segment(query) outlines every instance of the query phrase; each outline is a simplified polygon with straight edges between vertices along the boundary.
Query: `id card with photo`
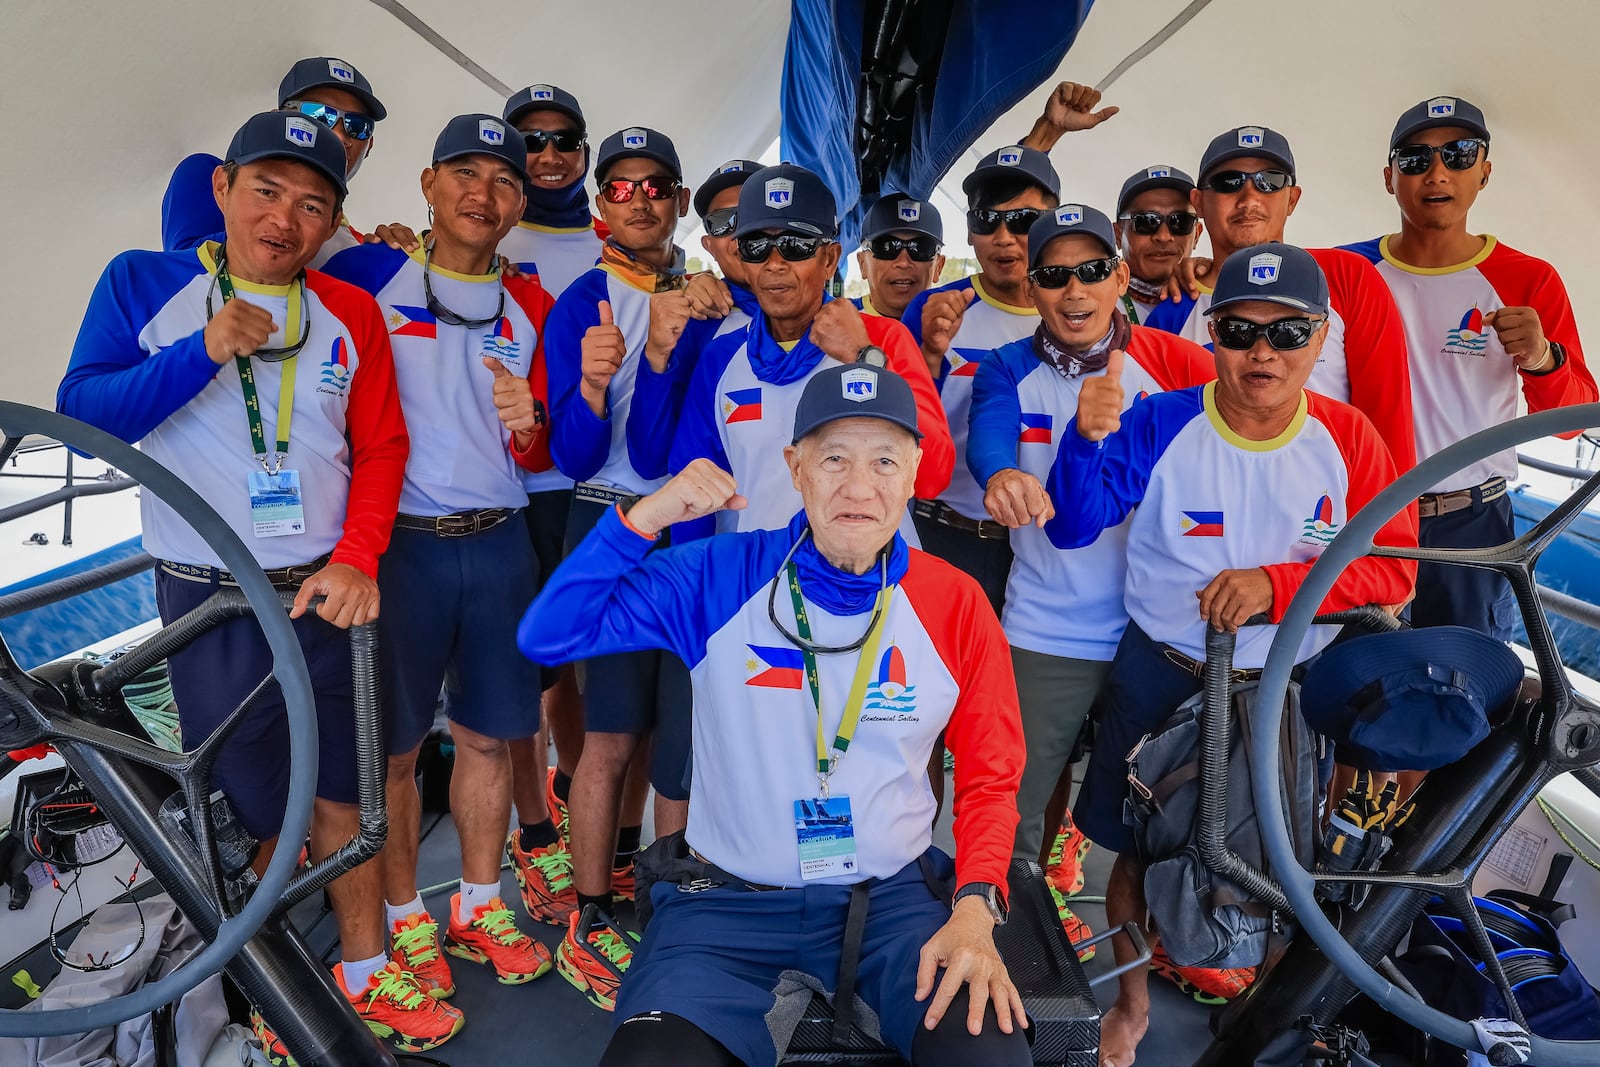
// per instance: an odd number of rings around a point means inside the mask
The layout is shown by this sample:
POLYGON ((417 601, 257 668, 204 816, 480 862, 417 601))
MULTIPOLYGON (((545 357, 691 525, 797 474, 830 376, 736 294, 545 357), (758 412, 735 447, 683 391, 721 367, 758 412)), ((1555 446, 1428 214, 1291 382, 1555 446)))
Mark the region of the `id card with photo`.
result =
POLYGON ((297 469, 282 469, 276 472, 261 470, 251 472, 248 481, 251 518, 254 536, 264 538, 303 534, 306 528, 300 479, 297 469))
POLYGON ((801 878, 805 881, 859 873, 850 800, 848 796, 836 795, 794 801, 795 825, 799 850, 801 878))

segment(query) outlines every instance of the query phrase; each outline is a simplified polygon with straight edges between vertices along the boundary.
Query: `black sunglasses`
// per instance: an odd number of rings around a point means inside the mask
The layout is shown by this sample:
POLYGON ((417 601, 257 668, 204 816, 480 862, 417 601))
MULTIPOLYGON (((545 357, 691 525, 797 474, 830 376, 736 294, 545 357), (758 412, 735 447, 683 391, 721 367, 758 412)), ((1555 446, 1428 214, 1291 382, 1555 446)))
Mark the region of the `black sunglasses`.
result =
POLYGON ((1431 168, 1433 155, 1437 153, 1447 169, 1455 171, 1467 170, 1478 162, 1480 151, 1486 147, 1486 142, 1481 139, 1461 139, 1437 146, 1418 144, 1400 146, 1391 151, 1390 157, 1399 173, 1409 176, 1421 176, 1431 168))
POLYGON ((1292 185, 1294 181, 1293 176, 1277 168, 1251 172, 1232 170, 1218 172, 1205 179, 1205 186, 1215 192, 1227 194, 1237 193, 1243 189, 1247 180, 1252 183, 1257 190, 1263 193, 1274 193, 1292 185))
POLYGON ((1327 319, 1300 317, 1282 319, 1264 324, 1237 317, 1220 317, 1213 321, 1217 345, 1230 350, 1243 351, 1251 349, 1258 338, 1264 336, 1272 349, 1279 351, 1291 351, 1305 347, 1315 332, 1327 319))
POLYGON ((1041 209, 1019 208, 1003 210, 978 208, 969 210, 967 214, 968 231, 975 235, 986 236, 995 233, 1002 223, 1013 235, 1025 236, 1031 226, 1042 214, 1041 209))
POLYGON ((1058 265, 1049 265, 1037 267, 1029 271, 1028 277, 1039 288, 1055 290, 1065 288, 1074 276, 1085 285, 1099 284, 1110 278, 1121 260, 1116 255, 1084 262, 1074 266, 1058 265))
POLYGON ((905 238, 889 235, 883 235, 871 239, 866 244, 870 253, 875 259, 889 261, 897 259, 902 251, 906 252, 912 261, 924 263, 931 262, 939 254, 941 247, 940 243, 932 237, 924 236, 905 238))
POLYGON ((766 263, 774 247, 785 262, 799 262, 809 260, 815 257, 824 242, 821 237, 808 237, 791 234, 769 235, 757 235, 739 238, 737 242, 740 257, 745 263, 766 263))
POLYGON ((331 130, 337 130, 341 125, 348 136, 358 141, 368 140, 374 131, 375 120, 362 113, 338 109, 326 104, 308 101, 290 100, 283 105, 283 110, 293 110, 331 130))
POLYGON ((652 176, 641 179, 611 179, 600 183, 600 193, 609 203, 620 204, 631 202, 636 190, 642 190, 647 199, 659 201, 670 199, 676 195, 682 186, 678 179, 661 176, 652 176))
POLYGON ((550 130, 533 129, 522 133, 527 152, 531 154, 538 154, 543 152, 547 146, 553 144, 558 152, 569 153, 579 151, 586 143, 586 135, 581 131, 572 129, 550 130))
POLYGON ((498 306, 493 315, 485 318, 468 318, 452 310, 437 299, 432 291, 430 278, 432 241, 424 245, 424 269, 423 282, 426 309, 441 323, 469 328, 478 328, 492 324, 503 316, 506 296, 503 279, 500 279, 499 257, 495 259, 494 273, 500 281, 498 306))
POLYGON ((1143 236, 1150 236, 1156 234, 1164 222, 1172 234, 1179 237, 1186 236, 1193 232, 1198 221, 1198 217, 1195 213, 1181 211, 1164 214, 1153 211, 1142 211, 1119 215, 1119 221, 1129 222, 1134 233, 1143 236))
POLYGON ((719 238, 727 237, 733 234, 737 224, 737 208, 729 207, 710 211, 703 217, 704 230, 708 236, 719 238))

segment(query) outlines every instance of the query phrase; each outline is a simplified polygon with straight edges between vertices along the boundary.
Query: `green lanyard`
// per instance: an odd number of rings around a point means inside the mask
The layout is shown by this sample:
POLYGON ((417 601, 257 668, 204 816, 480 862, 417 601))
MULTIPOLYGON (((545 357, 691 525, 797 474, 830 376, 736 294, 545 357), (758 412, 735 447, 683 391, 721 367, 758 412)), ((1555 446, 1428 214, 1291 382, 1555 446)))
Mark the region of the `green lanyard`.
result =
MULTIPOLYGON (((235 355, 235 359, 245 403, 248 426, 255 455, 265 471, 275 474, 281 471, 289 446, 290 425, 292 420, 298 355, 291 356, 286 360, 281 374, 276 429, 276 449, 269 459, 251 358, 235 355)), ((235 288, 225 264, 219 258, 216 281, 224 305, 235 296, 235 288)), ((298 319, 293 307, 286 309, 288 317, 298 319)))
POLYGON ((1123 293, 1122 299, 1125 314, 1130 324, 1135 325, 1139 325, 1140 321, 1135 303, 1127 293, 1123 293))
MULTIPOLYGON (((869 633, 860 653, 846 708, 831 748, 827 745, 824 733, 819 673, 816 656, 809 648, 802 646, 808 684, 817 712, 816 743, 816 766, 822 797, 828 798, 828 781, 840 757, 847 751, 859 722, 867 686, 872 672, 894 587, 890 585, 879 590, 874 608, 877 623, 869 633)), ((801 594, 797 568, 791 561, 786 568, 788 585, 795 613, 798 635, 808 644, 812 639, 808 618, 801 594)))

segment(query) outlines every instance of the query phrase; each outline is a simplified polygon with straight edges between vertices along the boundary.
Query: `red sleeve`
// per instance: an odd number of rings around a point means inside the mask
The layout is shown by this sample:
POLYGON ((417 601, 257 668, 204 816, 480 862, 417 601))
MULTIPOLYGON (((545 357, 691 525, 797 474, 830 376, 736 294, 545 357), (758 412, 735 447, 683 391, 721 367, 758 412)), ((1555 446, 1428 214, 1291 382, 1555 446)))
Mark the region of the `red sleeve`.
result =
MULTIPOLYGON (((1526 306, 1536 311, 1547 340, 1562 345, 1567 357, 1565 365, 1548 374, 1539 375, 1519 374, 1529 413, 1597 401, 1596 383, 1583 357, 1581 343, 1567 291, 1551 264, 1500 245, 1492 255, 1478 267, 1508 306, 1526 306)), ((1582 431, 1573 431, 1563 437, 1574 437, 1582 431)))
POLYGON ((346 435, 351 449, 351 478, 343 533, 331 556, 331 562, 350 564, 375 580, 379 558, 389 544, 409 453, 409 440, 400 402, 389 337, 378 306, 371 296, 354 286, 314 272, 308 276, 308 285, 350 331, 357 358, 346 409, 346 435))
POLYGON ((547 367, 543 347, 546 319, 555 301, 537 279, 522 276, 505 278, 506 288, 533 324, 537 334, 535 349, 531 355, 528 379, 534 401, 544 411, 544 425, 533 434, 529 447, 523 452, 516 448, 514 434, 508 439, 507 448, 521 469, 536 473, 551 469, 553 464, 549 447, 550 435, 547 367))
POLYGON ((1415 465, 1414 420, 1404 322, 1389 288, 1372 263, 1356 253, 1338 249, 1319 249, 1312 252, 1328 277, 1331 303, 1343 321, 1345 355, 1350 386, 1350 404, 1367 416, 1392 455, 1397 471, 1403 472, 1415 465))
POLYGON ((945 743, 955 758, 953 811, 957 887, 974 881, 997 884, 1004 896, 1018 817, 1016 797, 1026 754, 1009 646, 993 610, 975 580, 919 550, 912 550, 908 570, 901 585, 960 691, 945 730, 945 743))
MULTIPOLYGON (((1308 393, 1310 404, 1308 416, 1325 424, 1340 449, 1349 477, 1346 499, 1346 515, 1353 516, 1396 478, 1394 459, 1368 418, 1359 410, 1315 393, 1308 393)), ((1416 562, 1409 560, 1363 557, 1346 568, 1318 610, 1337 611, 1370 604, 1387 606, 1401 604, 1410 598, 1415 584, 1416 562)), ((1308 562, 1270 565, 1265 568, 1271 580, 1273 592, 1271 622, 1280 622, 1291 600, 1312 564, 1308 562)), ((1412 504, 1388 520, 1373 539, 1376 545, 1416 548, 1418 541, 1416 506, 1412 504)))
POLYGON ((926 362, 906 327, 898 321, 881 316, 865 315, 863 319, 870 340, 885 351, 887 367, 906 379, 912 388, 918 410, 918 426, 924 436, 921 445, 923 453, 914 488, 916 498, 929 500, 936 499, 948 486, 954 469, 955 449, 944 410, 926 362))
POLYGON ((1210 352, 1189 340, 1158 330, 1132 325, 1128 354, 1158 382, 1163 391, 1175 391, 1207 383, 1216 377, 1214 358, 1210 352))

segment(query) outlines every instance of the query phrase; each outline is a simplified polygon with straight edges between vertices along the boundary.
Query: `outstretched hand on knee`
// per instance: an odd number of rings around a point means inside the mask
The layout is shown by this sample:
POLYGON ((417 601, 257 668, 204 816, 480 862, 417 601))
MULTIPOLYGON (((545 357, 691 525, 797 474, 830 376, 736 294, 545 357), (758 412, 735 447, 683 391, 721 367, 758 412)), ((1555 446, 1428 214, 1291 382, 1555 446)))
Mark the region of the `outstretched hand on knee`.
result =
POLYGON ((935 1028, 964 983, 970 987, 967 1030, 974 1035, 981 1033, 986 1003, 993 1002, 1000 1030, 1011 1034, 1015 1024, 1025 1028, 1027 1023, 1021 997, 1010 978, 993 939, 994 921, 981 899, 970 896, 958 902, 949 921, 922 947, 915 998, 919 1003, 933 996, 923 1023, 930 1030, 935 1028), (940 967, 945 969, 935 993, 935 980, 940 967))

